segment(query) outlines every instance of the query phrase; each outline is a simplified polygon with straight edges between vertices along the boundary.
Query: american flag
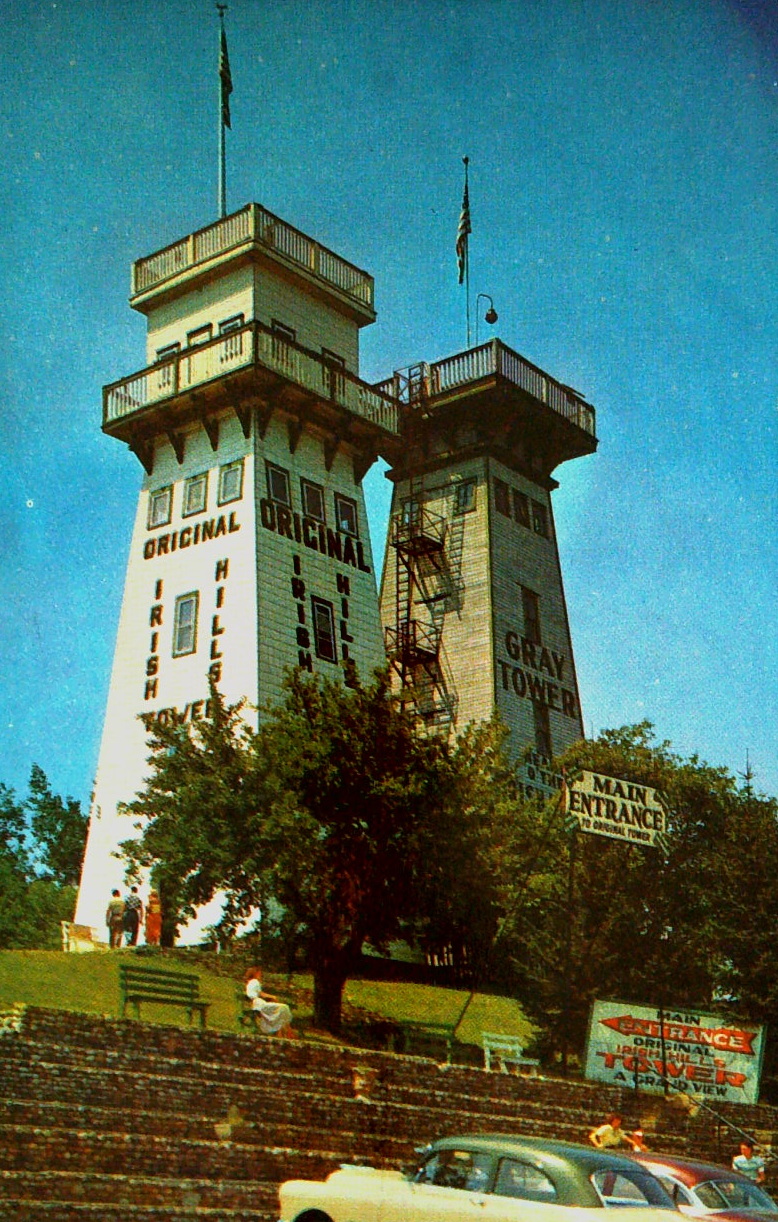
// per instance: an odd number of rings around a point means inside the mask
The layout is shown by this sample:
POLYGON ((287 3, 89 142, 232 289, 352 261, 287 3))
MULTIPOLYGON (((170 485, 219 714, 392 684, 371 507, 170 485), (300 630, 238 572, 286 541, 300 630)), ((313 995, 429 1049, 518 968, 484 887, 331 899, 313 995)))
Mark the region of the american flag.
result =
POLYGON ((461 212, 459 219, 456 242, 456 251, 459 275, 459 283, 462 284, 464 279, 466 266, 468 245, 468 236, 471 232, 471 228, 468 184, 466 172, 461 212))
POLYGON ((221 115, 222 123, 226 128, 231 128, 231 122, 229 98, 233 90, 225 30, 222 26, 221 32, 219 62, 219 72, 221 87, 221 115))

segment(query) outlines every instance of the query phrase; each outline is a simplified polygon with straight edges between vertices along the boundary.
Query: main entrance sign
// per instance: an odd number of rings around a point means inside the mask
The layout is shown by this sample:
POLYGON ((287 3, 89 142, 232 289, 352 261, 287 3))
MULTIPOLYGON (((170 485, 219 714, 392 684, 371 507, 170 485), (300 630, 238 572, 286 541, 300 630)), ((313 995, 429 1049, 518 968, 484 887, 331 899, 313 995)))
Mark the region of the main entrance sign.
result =
POLYGON ((580 831, 601 835, 649 847, 662 847, 668 812, 664 798, 654 788, 588 771, 583 771, 574 777, 567 777, 563 785, 564 812, 576 820, 580 831))

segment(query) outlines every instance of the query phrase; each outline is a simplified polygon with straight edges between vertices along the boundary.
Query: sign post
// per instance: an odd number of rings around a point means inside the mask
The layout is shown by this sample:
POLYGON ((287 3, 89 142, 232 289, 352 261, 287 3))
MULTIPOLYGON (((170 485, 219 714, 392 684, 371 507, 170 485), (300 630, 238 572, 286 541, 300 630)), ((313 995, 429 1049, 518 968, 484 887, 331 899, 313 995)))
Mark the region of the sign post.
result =
MULTIPOLYGON (((568 1027, 570 1010, 570 978, 572 966, 572 937, 575 849, 576 831, 620 840, 632 846, 664 849, 668 810, 665 800, 654 788, 587 770, 572 775, 563 775, 562 804, 566 828, 571 836, 568 889, 568 936, 565 1005, 568 1027)), ((633 1084, 636 1095, 639 1089, 639 1059, 633 1060, 633 1084)), ((662 1077, 665 1077, 664 1037, 662 1033, 662 1077)), ((566 1073, 567 1038, 565 1034, 563 1062, 566 1073)), ((664 1023, 660 1021, 660 1031, 664 1033, 664 1023)))

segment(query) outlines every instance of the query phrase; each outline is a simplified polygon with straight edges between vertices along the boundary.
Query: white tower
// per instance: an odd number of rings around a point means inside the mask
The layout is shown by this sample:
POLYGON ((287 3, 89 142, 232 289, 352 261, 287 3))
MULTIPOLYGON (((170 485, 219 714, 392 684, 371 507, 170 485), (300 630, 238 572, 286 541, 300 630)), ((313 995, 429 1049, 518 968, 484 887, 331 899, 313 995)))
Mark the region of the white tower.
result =
POLYGON ((209 675, 230 702, 246 697, 255 707, 279 699, 285 671, 296 665, 335 676, 349 658, 365 678, 386 661, 361 481, 375 457, 398 432, 398 404, 358 378, 359 328, 374 321, 373 278, 254 203, 133 265, 130 304, 148 317, 146 368, 103 389, 103 431, 127 443, 146 471, 136 514, 75 920, 100 928, 112 887, 123 885, 123 866, 114 851, 134 833, 132 820, 121 810, 143 784, 148 751, 140 714, 186 722, 206 717, 209 675))

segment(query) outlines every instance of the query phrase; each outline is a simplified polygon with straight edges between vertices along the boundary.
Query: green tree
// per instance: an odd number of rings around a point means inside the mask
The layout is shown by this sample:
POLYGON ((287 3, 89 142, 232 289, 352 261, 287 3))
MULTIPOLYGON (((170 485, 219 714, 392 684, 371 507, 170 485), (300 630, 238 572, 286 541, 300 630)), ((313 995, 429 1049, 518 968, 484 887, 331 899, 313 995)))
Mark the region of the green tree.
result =
POLYGON ((73 887, 62 885, 58 882, 36 876, 34 846, 30 842, 26 803, 18 802, 13 791, 0 783, 0 949, 55 949, 61 945, 60 922, 72 918, 76 892, 73 887))
POLYGON ((139 839, 124 846, 133 864, 163 870, 182 918, 219 891, 227 893, 225 924, 233 926, 259 904, 264 910, 272 897, 282 908, 287 922, 307 937, 314 976, 314 1020, 331 1031, 339 1028, 343 987, 367 939, 380 949, 417 913, 427 839, 422 833, 444 793, 453 787, 451 764, 443 743, 419 737, 393 697, 385 673, 363 687, 352 673, 348 686, 295 672, 288 678, 284 703, 268 711, 258 733, 244 725, 241 706, 226 706, 214 690, 212 720, 187 727, 151 727, 151 773, 146 788, 128 808, 141 818, 139 839))
POLYGON ((672 751, 669 743, 657 740, 649 722, 604 732, 597 739, 576 744, 560 761, 569 770, 584 768, 658 789, 666 796, 669 812, 665 849, 641 848, 599 836, 565 832, 558 821, 554 835, 556 851, 531 881, 542 902, 535 906, 518 905, 510 930, 514 965, 523 997, 543 1022, 555 1048, 582 1047, 590 1004, 595 997, 617 997, 680 1008, 709 1007, 727 979, 741 998, 760 996, 768 1007, 774 990, 778 1000, 778 972, 770 971, 768 947, 775 936, 778 911, 764 859, 758 860, 757 842, 776 846, 774 803, 761 801, 758 815, 745 820, 744 797, 734 777, 726 769, 710 766, 694 755, 686 759, 672 751), (761 981, 756 980, 756 963, 749 960, 748 945, 760 948, 761 981), (742 839, 744 826, 761 829, 750 839, 742 839), (755 994, 749 995, 748 982, 754 982, 755 994))
POLYGON ((53 793, 43 770, 33 763, 29 785, 29 794, 25 806, 31 817, 36 872, 63 887, 78 887, 85 848, 88 818, 81 810, 80 803, 69 796, 65 799, 53 793))

